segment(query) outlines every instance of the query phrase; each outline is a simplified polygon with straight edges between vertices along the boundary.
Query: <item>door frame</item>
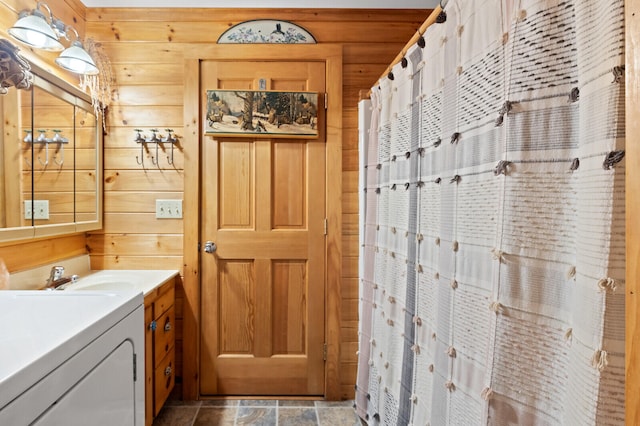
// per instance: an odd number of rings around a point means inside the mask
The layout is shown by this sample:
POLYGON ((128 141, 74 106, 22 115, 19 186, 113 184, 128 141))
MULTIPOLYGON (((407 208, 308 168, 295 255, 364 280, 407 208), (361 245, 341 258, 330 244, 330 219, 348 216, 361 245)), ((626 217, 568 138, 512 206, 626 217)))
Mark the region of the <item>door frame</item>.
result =
POLYGON ((199 233, 201 224, 200 213, 201 142, 204 130, 200 108, 201 94, 200 79, 200 62, 204 60, 229 60, 282 62, 293 61, 320 61, 325 63, 326 81, 326 142, 325 203, 327 223, 325 243, 325 316, 326 320, 325 329, 326 350, 324 395, 327 400, 340 400, 340 328, 341 324, 342 214, 342 46, 337 44, 273 45, 268 44, 250 45, 208 45, 195 44, 184 47, 184 134, 182 138, 185 162, 184 167, 184 199, 183 203, 184 243, 184 261, 183 354, 183 399, 199 399, 200 341, 200 270, 199 233))

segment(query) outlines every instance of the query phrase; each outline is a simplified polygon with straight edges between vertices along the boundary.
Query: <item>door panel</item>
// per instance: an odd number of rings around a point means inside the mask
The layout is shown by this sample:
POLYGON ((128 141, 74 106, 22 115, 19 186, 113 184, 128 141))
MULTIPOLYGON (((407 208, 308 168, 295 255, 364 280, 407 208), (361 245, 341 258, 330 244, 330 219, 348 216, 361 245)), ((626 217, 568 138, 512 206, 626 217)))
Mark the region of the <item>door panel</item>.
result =
POLYGON ((273 147, 273 223, 275 229, 304 229, 306 225, 306 195, 305 190, 307 183, 304 157, 305 153, 305 148, 302 144, 280 143, 274 142, 273 147))
MULTIPOLYGON (((214 253, 202 253, 201 344, 200 391, 201 395, 322 395, 324 391, 325 260, 324 233, 325 203, 325 144, 323 139, 269 138, 264 134, 255 138, 204 136, 202 150, 202 216, 201 241, 215 241, 217 249, 214 253)), ((200 64, 203 89, 258 89, 261 84, 272 90, 325 92, 324 62, 221 62, 205 61, 200 64)))
POLYGON ((225 201, 220 206, 220 229, 255 229, 253 201, 254 201, 254 177, 251 173, 254 169, 253 165, 254 159, 254 144, 250 142, 237 142, 222 145, 220 151, 220 170, 219 177, 220 199, 225 201))

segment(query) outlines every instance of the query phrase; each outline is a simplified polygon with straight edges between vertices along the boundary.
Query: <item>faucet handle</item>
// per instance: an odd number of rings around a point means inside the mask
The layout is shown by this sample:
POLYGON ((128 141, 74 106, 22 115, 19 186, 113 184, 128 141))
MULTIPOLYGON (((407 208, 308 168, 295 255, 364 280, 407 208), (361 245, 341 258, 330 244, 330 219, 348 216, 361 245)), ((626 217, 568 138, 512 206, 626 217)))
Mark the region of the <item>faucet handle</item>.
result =
POLYGON ((51 270, 50 279, 55 281, 63 277, 64 271, 64 267, 62 266, 53 266, 51 270))

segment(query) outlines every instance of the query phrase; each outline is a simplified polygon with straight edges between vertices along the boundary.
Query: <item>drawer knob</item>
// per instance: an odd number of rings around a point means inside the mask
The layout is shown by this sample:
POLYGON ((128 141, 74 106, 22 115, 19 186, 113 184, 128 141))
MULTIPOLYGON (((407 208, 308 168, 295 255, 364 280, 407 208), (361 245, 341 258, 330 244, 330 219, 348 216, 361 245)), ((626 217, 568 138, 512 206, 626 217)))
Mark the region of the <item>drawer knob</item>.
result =
POLYGON ((165 369, 164 374, 165 372, 165 376, 170 376, 172 374, 172 370, 171 366, 167 366, 165 369))

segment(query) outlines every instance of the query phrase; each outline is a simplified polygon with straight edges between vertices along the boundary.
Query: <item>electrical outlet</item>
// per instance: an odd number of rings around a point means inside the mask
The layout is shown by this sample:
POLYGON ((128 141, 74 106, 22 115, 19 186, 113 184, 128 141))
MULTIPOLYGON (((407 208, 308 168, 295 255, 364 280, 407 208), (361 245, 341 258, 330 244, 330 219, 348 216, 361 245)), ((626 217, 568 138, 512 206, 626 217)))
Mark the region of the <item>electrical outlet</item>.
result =
POLYGON ((49 219, 49 200, 33 200, 33 205, 32 204, 32 200, 24 200, 25 219, 45 220, 49 219), (34 210, 32 212, 32 205, 34 210))
POLYGON ((178 218, 182 218, 182 200, 164 200, 156 199, 156 218, 169 218, 173 219, 178 218))

